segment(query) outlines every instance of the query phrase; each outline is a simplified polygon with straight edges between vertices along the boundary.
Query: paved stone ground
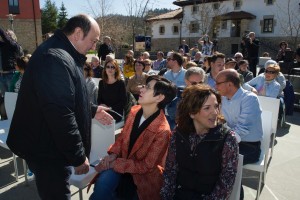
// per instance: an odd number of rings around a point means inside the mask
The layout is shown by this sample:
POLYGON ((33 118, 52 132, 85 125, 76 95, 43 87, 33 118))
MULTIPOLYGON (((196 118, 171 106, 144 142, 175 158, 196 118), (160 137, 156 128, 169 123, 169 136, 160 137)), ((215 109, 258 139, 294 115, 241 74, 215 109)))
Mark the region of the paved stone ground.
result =
MULTIPOLYGON (((260 197, 261 200, 295 200, 300 199, 300 119, 300 112, 295 112, 293 116, 287 116, 287 123, 285 128, 278 128, 276 142, 273 157, 269 166, 265 184, 260 197)), ((19 173, 19 181, 15 182, 12 157, 10 152, 0 147, 0 200, 38 200, 39 198, 36 190, 35 181, 31 181, 29 185, 25 185, 22 163, 20 159, 18 159, 19 173)), ((243 180, 245 195, 245 200, 254 200, 256 195, 256 190, 258 182, 258 173, 245 170, 243 172, 243 180)), ((72 195, 72 200, 79 200, 78 190, 75 187, 71 187, 72 195)), ((91 192, 88 195, 84 189, 84 199, 87 200, 91 192)))

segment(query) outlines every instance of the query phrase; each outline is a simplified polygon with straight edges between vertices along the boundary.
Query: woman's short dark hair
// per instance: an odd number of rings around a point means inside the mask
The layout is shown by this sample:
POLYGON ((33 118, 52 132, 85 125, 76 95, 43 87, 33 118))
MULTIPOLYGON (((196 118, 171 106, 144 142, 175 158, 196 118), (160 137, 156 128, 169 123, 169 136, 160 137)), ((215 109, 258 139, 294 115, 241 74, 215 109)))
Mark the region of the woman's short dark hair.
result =
POLYGON ((165 97, 162 101, 157 104, 158 108, 162 109, 174 99, 176 95, 176 86, 170 81, 158 75, 154 75, 150 76, 146 79, 146 83, 147 85, 150 81, 155 80, 156 82, 153 89, 154 91, 154 96, 157 96, 161 94, 165 96, 165 97))
POLYGON ((115 78, 118 80, 122 79, 121 78, 121 73, 120 68, 116 60, 110 60, 112 61, 105 62, 103 71, 102 72, 102 78, 104 83, 107 83, 108 81, 108 76, 106 72, 106 66, 109 64, 107 63, 112 63, 115 67, 115 78))
POLYGON ((16 65, 17 65, 19 69, 24 70, 25 70, 28 64, 29 60, 30 59, 26 56, 20 56, 22 57, 18 57, 16 60, 16 65))
POLYGON ((182 95, 182 99, 179 104, 177 110, 177 117, 176 115, 177 126, 178 130, 183 133, 189 133, 194 132, 196 131, 194 125, 193 121, 190 115, 198 113, 210 95, 215 95, 218 103, 220 106, 221 102, 221 96, 216 91, 205 84, 201 84, 189 86, 183 91, 182 95))
POLYGON ((284 46, 288 47, 288 45, 286 41, 281 41, 279 45, 280 49, 282 46, 282 45, 286 45, 284 46))
POLYGON ((77 27, 81 28, 83 30, 84 36, 85 37, 87 36, 91 28, 91 22, 88 16, 87 15, 79 14, 81 15, 77 15, 69 19, 66 24, 62 30, 67 36, 71 35, 75 30, 77 27))
POLYGON ((143 72, 145 69, 145 63, 143 61, 136 59, 134 62, 134 72, 135 70, 135 64, 138 63, 142 64, 143 66, 143 72))

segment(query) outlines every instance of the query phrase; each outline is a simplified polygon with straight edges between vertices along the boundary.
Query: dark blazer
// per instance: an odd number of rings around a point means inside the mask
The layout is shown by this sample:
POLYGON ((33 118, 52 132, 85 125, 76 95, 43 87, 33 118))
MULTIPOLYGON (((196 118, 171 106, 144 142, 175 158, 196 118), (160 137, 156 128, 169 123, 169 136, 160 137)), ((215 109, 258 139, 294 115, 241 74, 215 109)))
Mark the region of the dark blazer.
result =
POLYGON ((86 83, 83 74, 83 65, 86 61, 86 57, 78 52, 73 46, 65 35, 61 31, 57 31, 54 35, 38 47, 38 49, 33 53, 23 78, 16 105, 15 112, 13 117, 7 142, 8 145, 14 153, 27 160, 49 163, 61 163, 65 165, 78 166, 82 164, 89 155, 91 143, 91 116, 96 113, 97 106, 92 106, 93 114, 92 114, 87 92, 86 83))

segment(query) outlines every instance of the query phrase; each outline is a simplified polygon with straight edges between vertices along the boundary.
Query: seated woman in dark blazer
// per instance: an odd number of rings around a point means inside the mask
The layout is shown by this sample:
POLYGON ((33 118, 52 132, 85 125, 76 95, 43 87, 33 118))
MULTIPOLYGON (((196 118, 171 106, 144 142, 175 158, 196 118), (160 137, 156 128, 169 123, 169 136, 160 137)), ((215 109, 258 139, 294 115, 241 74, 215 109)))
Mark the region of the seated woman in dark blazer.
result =
POLYGON ((168 152, 164 174, 164 183, 161 192, 161 198, 164 200, 187 200, 220 199, 228 199, 232 190, 237 170, 238 160, 238 144, 235 138, 234 133, 227 128, 221 122, 219 124, 221 96, 207 85, 193 85, 186 88, 183 92, 181 101, 178 106, 177 113, 177 126, 172 135, 168 152))

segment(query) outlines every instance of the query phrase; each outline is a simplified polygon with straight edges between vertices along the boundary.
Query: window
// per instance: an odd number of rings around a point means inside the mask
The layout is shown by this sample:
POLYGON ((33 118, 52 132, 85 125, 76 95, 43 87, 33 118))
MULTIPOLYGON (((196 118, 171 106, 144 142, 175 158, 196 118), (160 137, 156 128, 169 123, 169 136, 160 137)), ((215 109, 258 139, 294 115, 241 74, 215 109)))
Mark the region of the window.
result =
POLYGON ((234 9, 236 10, 241 8, 241 1, 237 0, 234 2, 234 9))
POLYGON ((266 0, 266 4, 269 5, 273 5, 274 1, 272 0, 266 0))
POLYGON ((221 29, 227 29, 227 21, 222 21, 221 24, 221 29))
POLYGON ((263 32, 268 33, 269 32, 273 32, 273 19, 264 19, 263 22, 263 32))
POLYGON ((163 25, 159 27, 159 33, 160 35, 164 35, 165 31, 165 25, 164 27, 163 25))
POLYGON ((174 25, 172 29, 173 29, 173 34, 178 34, 179 33, 179 29, 178 25, 174 25))
POLYGON ((19 0, 8 0, 9 10, 9 14, 20 14, 19 5, 19 0))
POLYGON ((190 33, 197 33, 199 30, 199 25, 196 21, 192 21, 190 24, 190 33))
POLYGON ((216 10, 220 8, 220 3, 215 3, 212 5, 214 10, 216 10))
POLYGON ((199 6, 192 6, 192 14, 194 14, 198 12, 199 10, 199 6))

